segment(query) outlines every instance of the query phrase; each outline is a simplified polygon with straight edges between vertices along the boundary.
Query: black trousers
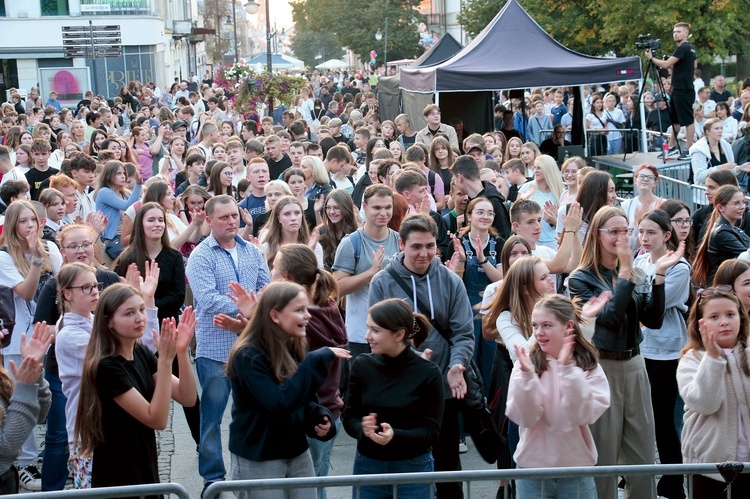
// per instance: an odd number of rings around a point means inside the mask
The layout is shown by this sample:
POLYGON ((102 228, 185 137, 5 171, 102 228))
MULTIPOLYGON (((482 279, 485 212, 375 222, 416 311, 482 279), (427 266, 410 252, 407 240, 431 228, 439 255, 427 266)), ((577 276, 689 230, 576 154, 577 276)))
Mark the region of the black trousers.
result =
MULTIPOLYGON (((651 388, 651 397, 655 424, 656 442, 661 464, 682 464, 681 444, 675 428, 674 419, 675 407, 678 395, 678 386, 675 378, 679 360, 657 360, 645 359, 645 364, 651 388)), ((657 495, 672 499, 681 499, 685 498, 683 486, 684 481, 682 475, 665 475, 660 478, 657 487, 657 495)))
MULTIPOLYGON (((725 491, 727 484, 722 481, 718 481, 701 475, 694 475, 693 480, 693 499, 709 499, 724 498, 728 496, 725 491)), ((742 474, 737 476, 732 485, 731 499, 747 499, 750 495, 750 475, 746 474, 742 474)))
MULTIPOLYGON (((461 463, 458 449, 460 434, 458 420, 459 406, 460 402, 453 398, 445 400, 444 409, 440 432, 439 440, 433 448, 434 467, 435 471, 457 471, 461 470, 461 463)), ((437 499, 463 499, 463 493, 462 482, 437 483, 437 499)))
POLYGON ((0 495, 10 495, 19 493, 19 480, 18 471, 16 467, 12 465, 9 469, 0 476, 0 495))

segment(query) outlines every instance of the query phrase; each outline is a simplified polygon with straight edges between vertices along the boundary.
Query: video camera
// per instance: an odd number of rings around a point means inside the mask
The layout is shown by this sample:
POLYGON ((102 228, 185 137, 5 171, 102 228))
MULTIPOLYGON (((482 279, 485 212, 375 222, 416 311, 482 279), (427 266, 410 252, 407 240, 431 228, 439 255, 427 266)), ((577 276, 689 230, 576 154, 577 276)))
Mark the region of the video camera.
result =
POLYGON ((655 39, 652 34, 638 34, 638 41, 635 45, 637 49, 646 50, 650 50, 653 52, 657 51, 660 47, 661 43, 661 39, 655 39))

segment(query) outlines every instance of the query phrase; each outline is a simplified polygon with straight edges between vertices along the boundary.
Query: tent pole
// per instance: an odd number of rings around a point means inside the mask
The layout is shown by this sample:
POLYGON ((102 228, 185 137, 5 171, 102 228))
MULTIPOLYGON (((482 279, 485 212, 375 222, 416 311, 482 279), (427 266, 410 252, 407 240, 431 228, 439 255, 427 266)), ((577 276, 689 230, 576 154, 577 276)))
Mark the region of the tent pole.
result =
POLYGON ((435 103, 439 108, 439 92, 436 91, 435 94, 435 103))
POLYGON ((646 129, 646 123, 645 106, 643 96, 643 85, 639 89, 639 103, 638 101, 639 109, 641 130, 640 133, 641 136, 640 141, 640 148, 641 152, 646 153, 648 152, 648 147, 646 129))

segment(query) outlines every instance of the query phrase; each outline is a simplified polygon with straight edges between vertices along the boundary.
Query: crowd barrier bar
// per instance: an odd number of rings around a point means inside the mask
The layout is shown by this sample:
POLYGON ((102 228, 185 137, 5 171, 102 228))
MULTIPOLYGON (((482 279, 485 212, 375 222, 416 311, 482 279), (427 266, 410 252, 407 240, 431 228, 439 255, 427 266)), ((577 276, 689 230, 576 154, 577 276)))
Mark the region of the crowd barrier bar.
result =
MULTIPOLYGON (((654 465, 605 466, 562 468, 490 470, 366 475, 355 475, 278 479, 246 480, 217 482, 209 486, 203 495, 204 499, 217 499, 222 492, 231 492, 269 490, 282 490, 329 487, 354 487, 359 498, 359 487, 369 485, 385 485, 393 487, 393 498, 397 499, 397 485, 431 483, 430 499, 434 498, 434 484, 448 482, 467 482, 467 491, 466 498, 471 499, 471 483, 481 481, 503 481, 519 479, 537 479, 607 477, 617 480, 621 476, 639 476, 688 475, 688 498, 692 498, 692 474, 718 474, 719 468, 733 468, 742 473, 750 473, 750 462, 744 463, 654 465)), ((731 497, 731 484, 727 489, 727 498, 731 497)), ((505 497, 509 498, 509 490, 505 487, 505 497)))
POLYGON ((154 484, 146 484, 126 486, 108 487, 85 489, 71 489, 59 491, 37 492, 30 494, 26 493, 10 495, 4 497, 13 497, 29 499, 31 497, 42 499, 58 499, 81 498, 87 499, 100 498, 131 497, 138 497, 142 498, 155 495, 176 496, 180 499, 189 499, 190 495, 183 485, 177 483, 158 483, 154 484))

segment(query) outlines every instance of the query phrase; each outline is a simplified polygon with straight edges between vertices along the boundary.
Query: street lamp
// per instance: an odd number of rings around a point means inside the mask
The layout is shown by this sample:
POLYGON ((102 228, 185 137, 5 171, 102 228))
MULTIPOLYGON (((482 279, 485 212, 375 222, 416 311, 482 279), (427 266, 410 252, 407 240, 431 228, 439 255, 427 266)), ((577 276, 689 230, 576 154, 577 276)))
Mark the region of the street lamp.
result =
MULTIPOLYGON (((272 74, 272 56, 273 58, 271 43, 271 38, 272 36, 270 22, 270 0, 265 0, 266 33, 267 51, 267 71, 272 74)), ((245 6, 246 11, 251 14, 257 13, 259 9, 260 5, 253 0, 250 0, 245 6)), ((267 114, 271 117, 273 114, 273 100, 269 98, 267 114)))
MULTIPOLYGON (((387 54, 388 32, 388 17, 385 17, 385 27, 384 34, 385 32, 384 41, 384 58, 385 76, 389 75, 388 74, 387 65, 387 54)), ((377 41, 381 41, 383 39, 383 35, 381 31, 379 26, 376 32, 375 37, 377 41)))

